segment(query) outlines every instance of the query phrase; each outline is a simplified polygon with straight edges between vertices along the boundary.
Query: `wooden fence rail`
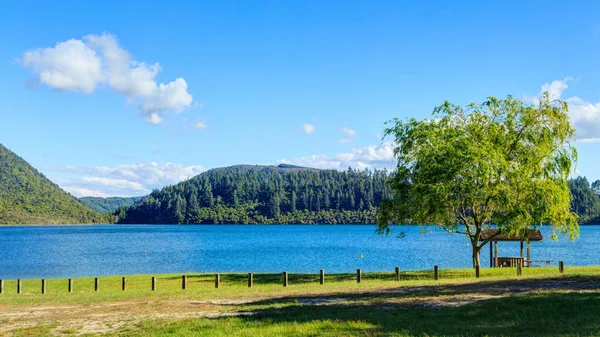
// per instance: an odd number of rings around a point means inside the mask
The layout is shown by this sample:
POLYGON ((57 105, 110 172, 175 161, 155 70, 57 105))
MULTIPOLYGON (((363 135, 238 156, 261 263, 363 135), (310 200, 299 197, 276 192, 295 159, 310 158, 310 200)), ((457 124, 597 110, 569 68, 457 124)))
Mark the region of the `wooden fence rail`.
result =
MULTIPOLYGON (((48 286, 47 279, 41 279, 41 294, 48 294, 48 286)), ((433 280, 440 280, 440 271, 438 265, 433 265, 433 280)), ((188 289, 188 275, 183 274, 181 280, 182 291, 188 289)), ((216 289, 221 288, 221 274, 214 274, 214 285, 216 289)), ((290 274, 286 271, 282 273, 283 279, 282 281, 283 287, 288 287, 290 274)), ((319 269, 319 285, 325 285, 325 269, 319 269)), ((400 267, 395 267, 393 274, 394 281, 400 281, 401 278, 400 267)), ((254 274, 250 272, 247 275, 247 283, 249 289, 253 287, 254 274)), ((94 292, 100 292, 100 277, 94 277, 94 292)), ((23 294, 23 279, 17 279, 17 294, 23 294)), ((356 282, 361 284, 363 276, 362 270, 359 267, 356 271, 356 282)), ((157 291, 157 280, 156 276, 151 276, 151 291, 157 291)), ((70 278, 69 277, 67 291, 71 294, 74 290, 74 279, 70 278)), ((127 277, 121 277, 121 291, 127 291, 127 277)), ((4 279, 0 279, 0 294, 6 293, 6 283, 4 279)), ((522 276, 523 270, 523 264, 516 264, 516 270, 517 276, 522 276)), ((564 261, 559 261, 558 266, 559 273, 564 274, 564 261)), ((480 268, 476 267, 475 270, 475 275, 478 279, 480 276, 480 268)))

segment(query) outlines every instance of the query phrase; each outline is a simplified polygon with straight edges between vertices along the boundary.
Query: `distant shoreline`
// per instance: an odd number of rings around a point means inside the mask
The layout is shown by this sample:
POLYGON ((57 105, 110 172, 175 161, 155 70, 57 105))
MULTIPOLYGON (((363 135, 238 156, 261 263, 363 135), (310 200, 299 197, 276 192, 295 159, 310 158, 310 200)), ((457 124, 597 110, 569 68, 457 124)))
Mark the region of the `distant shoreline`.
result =
MULTIPOLYGON (((238 226, 262 226, 266 225, 273 226, 321 226, 325 225, 330 226, 377 226, 377 224, 354 224, 350 223, 344 224, 329 224, 325 223, 317 224, 249 224, 236 224, 232 223, 228 224, 140 224, 125 224, 103 223, 91 223, 86 224, 0 224, 0 227, 46 227, 79 226, 94 226, 98 225, 107 226, 227 226, 231 225, 238 226)), ((600 225, 600 223, 584 223, 579 226, 587 226, 600 225)), ((396 224, 395 226, 410 226, 410 224, 396 224)), ((412 225, 416 227, 421 225, 412 225)), ((550 225, 546 225, 542 227, 547 227, 550 225)), ((436 226, 434 225, 425 225, 428 226, 436 226)))

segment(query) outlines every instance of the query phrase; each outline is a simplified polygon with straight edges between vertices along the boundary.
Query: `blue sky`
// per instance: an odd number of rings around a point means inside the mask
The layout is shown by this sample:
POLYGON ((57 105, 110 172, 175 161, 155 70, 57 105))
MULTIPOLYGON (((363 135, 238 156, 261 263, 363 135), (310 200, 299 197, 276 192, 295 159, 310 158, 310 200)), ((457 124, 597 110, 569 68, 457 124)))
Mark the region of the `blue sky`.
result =
POLYGON ((124 1, 36 2, 5 2, 0 13, 0 86, 4 92, 0 101, 0 141, 75 196, 144 195, 151 189, 174 183, 213 167, 241 164, 276 164, 282 162, 325 168, 368 167, 393 167, 390 146, 380 140, 385 121, 395 117, 427 118, 433 107, 447 100, 461 104, 483 100, 487 95, 503 96, 510 94, 523 99, 537 95, 544 86, 571 104, 571 114, 578 132, 578 173, 599 180, 600 120, 600 23, 598 2, 518 1, 448 1, 432 2, 376 1, 187 1, 159 2, 124 1))

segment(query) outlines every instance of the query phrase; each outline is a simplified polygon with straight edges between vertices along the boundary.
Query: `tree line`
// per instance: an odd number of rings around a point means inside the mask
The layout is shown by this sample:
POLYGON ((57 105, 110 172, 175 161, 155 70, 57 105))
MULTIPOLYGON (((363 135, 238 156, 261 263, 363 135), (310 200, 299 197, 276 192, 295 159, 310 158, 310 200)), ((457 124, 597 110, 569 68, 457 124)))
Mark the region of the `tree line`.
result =
POLYGON ((389 173, 385 170, 367 170, 361 171, 350 168, 346 171, 310 169, 288 165, 270 166, 255 166, 242 165, 210 170, 181 183, 154 191, 135 206, 119 208, 115 213, 119 223, 225 224, 230 223, 250 224, 257 223, 350 223, 363 224, 376 222, 376 209, 382 200, 390 197, 390 190, 386 183, 389 173))
MULTIPOLYGON (((287 165, 274 166, 246 166, 243 165, 210 170, 182 183, 156 190, 135 205, 118 208, 115 213, 119 223, 129 224, 134 223, 207 224, 374 224, 377 220, 377 209, 382 201, 390 198, 390 191, 387 182, 390 173, 385 170, 369 170, 361 171, 349 168, 347 171, 325 170, 302 168, 287 165)), ((580 223, 600 223, 600 179, 591 184, 584 176, 569 180, 569 187, 573 196, 571 204, 574 212, 578 214, 580 223)))

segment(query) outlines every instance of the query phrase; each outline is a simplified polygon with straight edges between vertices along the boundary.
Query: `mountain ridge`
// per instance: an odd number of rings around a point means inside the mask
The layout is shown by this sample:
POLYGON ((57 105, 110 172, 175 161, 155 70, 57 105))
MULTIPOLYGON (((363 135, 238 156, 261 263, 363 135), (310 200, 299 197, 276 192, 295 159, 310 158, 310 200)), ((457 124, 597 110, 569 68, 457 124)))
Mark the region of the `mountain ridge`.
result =
POLYGON ((97 213, 70 194, 63 190, 59 186, 48 179, 40 172, 19 156, 0 143, 0 224, 68 224, 101 223, 109 222, 109 216, 103 216, 97 213))

